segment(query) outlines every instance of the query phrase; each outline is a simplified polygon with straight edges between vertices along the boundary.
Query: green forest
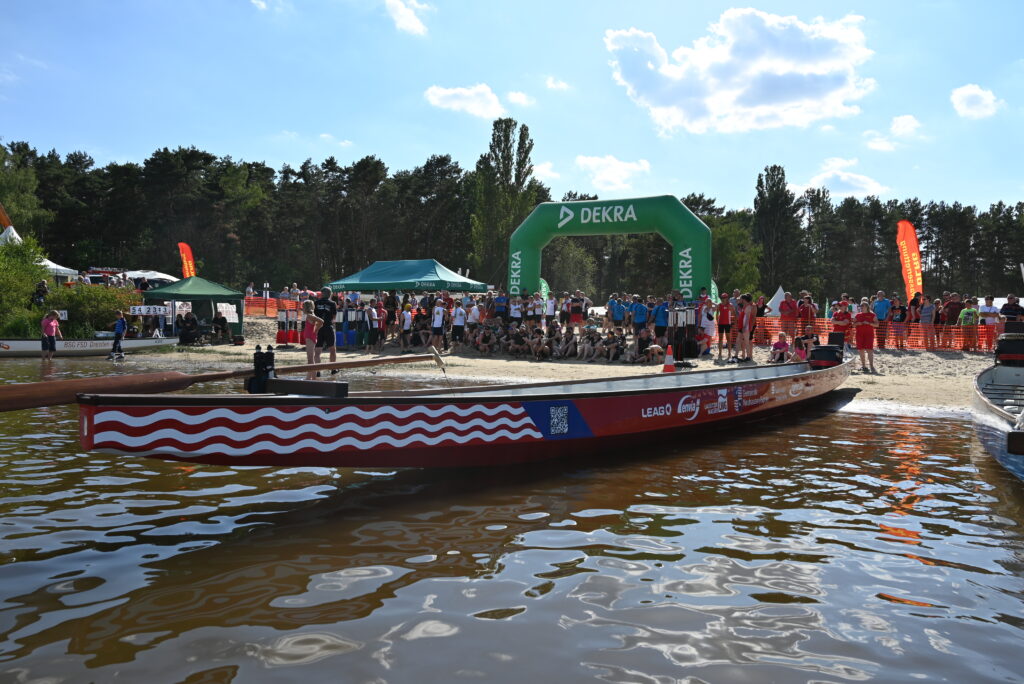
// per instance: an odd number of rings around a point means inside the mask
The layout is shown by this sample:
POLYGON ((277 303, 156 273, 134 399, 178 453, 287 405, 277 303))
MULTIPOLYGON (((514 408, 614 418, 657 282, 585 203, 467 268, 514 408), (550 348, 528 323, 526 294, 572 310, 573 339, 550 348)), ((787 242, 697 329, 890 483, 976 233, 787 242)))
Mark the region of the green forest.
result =
MULTIPOLYGON (((433 155, 414 169, 393 171, 375 155, 344 165, 334 158, 274 169, 262 163, 219 157, 194 147, 157 150, 141 163, 111 163, 99 168, 84 151, 39 153, 28 141, 0 144, 0 199, 19 232, 34 237, 53 261, 72 267, 108 266, 180 272, 177 242, 191 244, 200 276, 237 287, 269 281, 273 290, 293 281, 310 288, 356 271, 377 260, 435 258, 453 269, 468 269, 472 278, 499 285, 504 278, 509 235, 539 202, 598 198, 571 192, 558 199, 532 173, 533 140, 526 125, 505 117, 494 121, 490 141, 481 140, 481 156, 469 170, 445 154, 433 155)), ((895 240, 897 220, 910 219, 919 233, 926 290, 1004 294, 1021 286, 1018 263, 1024 262, 1024 202, 977 207, 946 200, 855 198, 833 199, 824 187, 794 195, 781 165, 768 165, 751 182, 752 208, 729 209, 696 188, 664 188, 677 196, 713 230, 713 274, 720 287, 772 294, 780 284, 790 290, 809 289, 819 297, 903 290, 895 240)), ((556 238, 544 252, 542 273, 554 290, 582 289, 598 298, 613 292, 663 293, 669 286, 670 249, 658 235, 556 238)))

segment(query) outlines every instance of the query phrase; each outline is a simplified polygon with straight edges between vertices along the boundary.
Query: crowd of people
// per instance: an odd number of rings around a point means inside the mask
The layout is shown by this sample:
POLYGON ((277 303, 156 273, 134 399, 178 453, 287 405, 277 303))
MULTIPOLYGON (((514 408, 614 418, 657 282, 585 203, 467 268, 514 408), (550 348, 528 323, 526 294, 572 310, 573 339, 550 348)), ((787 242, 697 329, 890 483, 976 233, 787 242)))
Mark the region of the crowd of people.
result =
POLYGON ((755 345, 767 345, 772 363, 806 360, 824 331, 842 333, 849 350, 857 349, 863 370, 873 372, 875 347, 907 348, 911 324, 917 324, 927 349, 991 350, 998 323, 1024 316, 1024 310, 1012 294, 999 310, 988 296, 980 307, 976 298, 947 292, 935 299, 919 294, 905 304, 897 297, 887 298, 883 291, 856 301, 844 293, 823 315, 810 292, 786 293, 775 312, 767 299, 735 290, 712 299, 703 289, 695 302, 684 303, 676 292, 661 297, 611 294, 602 311, 581 291, 517 296, 496 290, 483 295, 455 295, 446 291, 415 293, 382 292, 368 298, 355 293, 335 293, 325 287, 318 296, 298 287, 287 289, 288 297, 299 302, 304 313, 302 339, 312 364, 327 350, 334 361, 337 345, 355 347, 367 353, 381 353, 387 344, 399 348, 402 354, 431 347, 452 353, 473 353, 545 360, 572 359, 589 362, 662 363, 669 343, 669 313, 689 303, 696 313, 696 351, 699 356, 709 355, 725 363, 753 363, 755 345), (777 312, 780 332, 776 334, 758 321, 777 312), (353 333, 338 336, 343 329, 353 333))

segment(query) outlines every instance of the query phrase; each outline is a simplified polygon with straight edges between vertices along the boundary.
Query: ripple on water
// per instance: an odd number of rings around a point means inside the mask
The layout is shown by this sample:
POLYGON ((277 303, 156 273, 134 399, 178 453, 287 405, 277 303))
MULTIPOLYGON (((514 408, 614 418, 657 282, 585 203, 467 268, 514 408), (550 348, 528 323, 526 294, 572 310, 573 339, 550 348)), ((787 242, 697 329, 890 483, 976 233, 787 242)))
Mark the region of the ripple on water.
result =
POLYGON ((627 463, 579 464, 494 471, 398 471, 200 467, 77 453, 73 408, 0 417, 0 679, 142 680, 157 672, 167 681, 275 681, 278 669, 319 682, 343 672, 352 680, 443 681, 472 677, 495 681, 780 681, 1011 681, 1023 674, 1017 654, 1024 631, 1024 489, 983 454, 958 421, 838 414, 698 443, 686 449, 660 448, 627 463))

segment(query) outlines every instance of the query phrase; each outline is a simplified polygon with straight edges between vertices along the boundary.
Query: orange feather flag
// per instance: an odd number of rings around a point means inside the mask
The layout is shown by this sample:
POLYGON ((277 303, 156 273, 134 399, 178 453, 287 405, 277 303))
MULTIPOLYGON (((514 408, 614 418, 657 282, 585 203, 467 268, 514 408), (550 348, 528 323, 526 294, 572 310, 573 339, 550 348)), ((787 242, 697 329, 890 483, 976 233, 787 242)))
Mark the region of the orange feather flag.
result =
POLYGON ((915 228, 912 223, 906 220, 898 220, 897 243, 906 290, 907 302, 911 300, 915 292, 923 292, 923 281, 919 246, 915 228))
POLYGON ((178 245, 182 263, 182 270, 184 278, 194 277, 196 274, 195 264, 191 248, 187 243, 179 242, 178 245))
POLYGON ((1 203, 0 206, 0 231, 9 227, 14 225, 4 209, 1 203))

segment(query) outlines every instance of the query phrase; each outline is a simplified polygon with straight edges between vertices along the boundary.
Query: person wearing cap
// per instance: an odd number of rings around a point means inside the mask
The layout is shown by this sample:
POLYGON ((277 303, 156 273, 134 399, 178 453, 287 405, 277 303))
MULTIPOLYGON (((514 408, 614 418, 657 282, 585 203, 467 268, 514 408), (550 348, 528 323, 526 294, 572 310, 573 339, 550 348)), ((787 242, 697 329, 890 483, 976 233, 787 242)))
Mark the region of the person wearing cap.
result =
POLYGON ((337 305, 332 299, 333 290, 326 286, 321 289, 321 296, 314 303, 314 315, 323 322, 317 332, 316 345, 314 356, 314 363, 319 363, 322 350, 328 349, 330 361, 333 363, 337 360, 336 339, 334 323, 337 313, 337 305))

